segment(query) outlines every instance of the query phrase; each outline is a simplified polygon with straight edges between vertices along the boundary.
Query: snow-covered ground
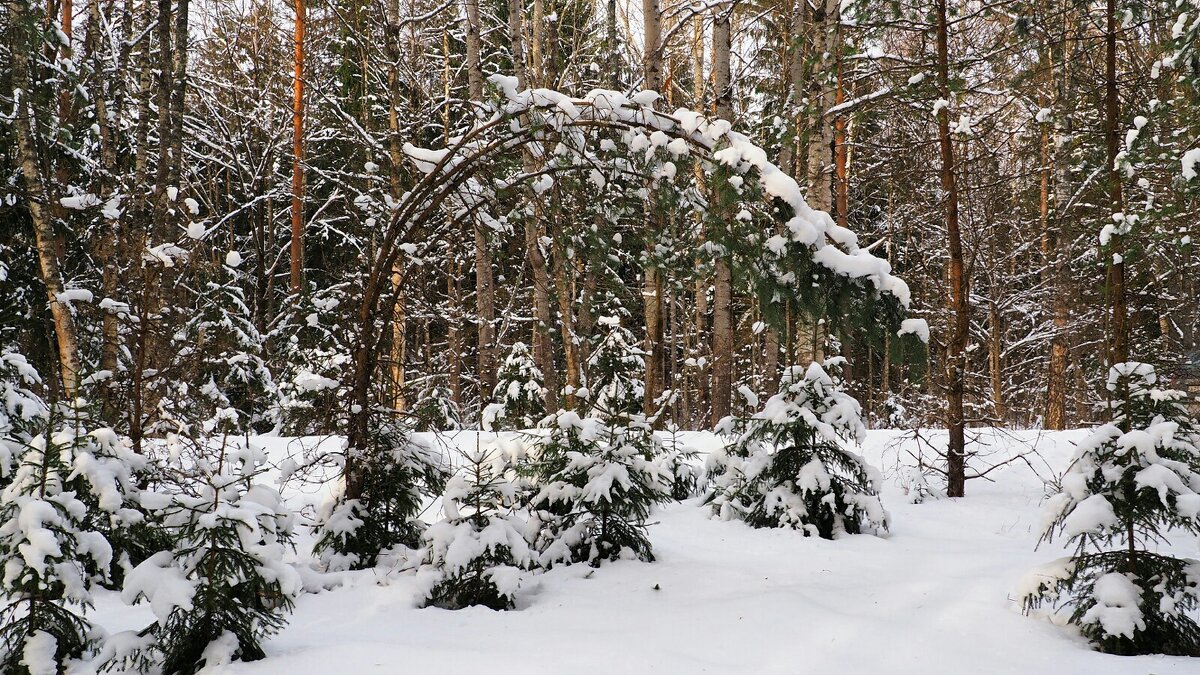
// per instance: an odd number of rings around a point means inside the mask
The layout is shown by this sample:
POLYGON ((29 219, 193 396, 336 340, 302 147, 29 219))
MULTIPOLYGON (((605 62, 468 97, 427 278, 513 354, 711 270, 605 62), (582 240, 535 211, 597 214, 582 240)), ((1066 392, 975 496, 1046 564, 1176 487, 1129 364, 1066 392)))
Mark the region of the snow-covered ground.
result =
MULTIPOLYGON (((884 501, 893 521, 887 537, 853 536, 834 541, 806 538, 793 531, 751 529, 742 523, 713 521, 696 499, 660 509, 649 532, 658 558, 656 563, 618 562, 595 569, 577 565, 550 571, 523 595, 516 611, 417 609, 422 592, 419 578, 382 569, 346 574, 340 588, 300 597, 289 625, 267 643, 267 660, 229 665, 219 672, 269 675, 305 673, 923 673, 1200 673, 1199 659, 1160 657, 1118 657, 1098 654, 1069 629, 1021 614, 1014 590, 1028 570, 1063 554, 1058 545, 1035 549, 1041 527, 1045 480, 1062 472, 1082 432, 984 432, 988 464, 1037 448, 1037 453, 967 483, 968 498, 908 504, 899 467, 920 445, 896 432, 871 432, 862 451, 885 474, 884 501)), ((116 594, 101 594, 94 619, 111 631, 144 626, 153 619, 148 607, 124 607, 116 594)), ((494 442, 493 435, 463 432, 437 440, 466 447, 494 442)), ((1200 544, 1194 536, 1175 536, 1171 547, 1178 553, 1196 558, 1200 544)), ((278 460, 299 444, 285 439, 258 438, 278 460)), ((686 434, 686 441, 704 452, 717 442, 711 434, 686 434)), ((288 494, 297 505, 319 499, 319 487, 288 494)))

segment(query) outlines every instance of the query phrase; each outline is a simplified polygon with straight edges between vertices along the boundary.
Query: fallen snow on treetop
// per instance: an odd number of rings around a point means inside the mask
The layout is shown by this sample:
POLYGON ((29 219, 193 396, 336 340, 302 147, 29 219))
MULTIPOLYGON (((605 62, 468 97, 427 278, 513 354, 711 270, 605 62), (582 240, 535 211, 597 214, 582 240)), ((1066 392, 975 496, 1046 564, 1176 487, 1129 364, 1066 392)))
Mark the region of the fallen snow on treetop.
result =
MULTIPOLYGON (((675 158, 682 156, 689 145, 702 148, 716 161, 742 174, 755 173, 765 197, 777 199, 791 208, 793 215, 785 224, 787 242, 810 248, 814 261, 837 275, 870 282, 879 292, 892 295, 907 309, 912 295, 905 281, 891 274, 890 263, 860 248, 855 233, 837 224, 826 212, 813 209, 804 201, 803 192, 794 179, 771 162, 766 152, 746 136, 731 129, 730 121, 710 118, 682 107, 668 115, 651 106, 662 97, 655 91, 640 91, 629 96, 616 91, 595 88, 579 100, 549 89, 520 89, 516 77, 496 74, 488 78, 504 97, 502 112, 511 117, 510 131, 519 131, 525 115, 536 110, 550 129, 561 130, 581 120, 601 120, 648 131, 649 137, 638 132, 625 137, 631 153, 645 152, 651 158, 656 148, 662 147, 675 158)), ((404 151, 423 173, 448 172, 465 160, 465 155, 483 147, 478 138, 466 143, 455 139, 458 149, 431 150, 405 144, 404 151)), ((479 196, 464 187, 457 197, 467 202, 479 196)), ((519 139, 503 142, 501 151, 520 146, 519 139)), ((526 147, 533 157, 543 157, 543 151, 526 147)), ((770 248, 777 253, 781 247, 777 239, 770 248)), ((493 124, 498 118, 494 117, 479 124, 493 124)))

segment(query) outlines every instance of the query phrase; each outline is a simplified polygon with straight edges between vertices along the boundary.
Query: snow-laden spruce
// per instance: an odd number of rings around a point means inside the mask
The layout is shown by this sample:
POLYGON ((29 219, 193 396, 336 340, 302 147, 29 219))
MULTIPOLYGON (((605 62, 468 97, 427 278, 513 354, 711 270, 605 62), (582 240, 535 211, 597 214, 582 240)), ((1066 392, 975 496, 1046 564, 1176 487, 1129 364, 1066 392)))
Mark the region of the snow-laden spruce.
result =
POLYGON ((1102 651, 1117 654, 1166 654, 1200 656, 1200 628, 1190 614, 1200 603, 1200 561, 1173 557, 1156 550, 1171 529, 1200 534, 1200 437, 1183 404, 1184 393, 1158 388, 1155 370, 1145 363, 1127 362, 1112 367, 1106 385, 1112 399, 1112 422, 1096 428, 1078 445, 1072 463, 1059 482, 1060 492, 1048 501, 1042 542, 1064 536, 1074 547, 1074 553, 1030 573, 1020 589, 1026 612, 1043 606, 1062 614, 1102 651))
POLYGON ((794 366, 784 372, 778 392, 765 403, 762 410, 747 420, 728 423, 726 431, 735 435, 731 443, 708 459, 711 490, 708 500, 714 514, 724 519, 740 519, 755 527, 788 527, 802 530, 806 535, 831 538, 844 533, 852 534, 886 529, 888 518, 878 496, 880 476, 876 470, 844 446, 849 442, 860 442, 865 434, 859 402, 843 391, 838 371, 843 359, 836 357, 806 367, 794 366))
POLYGON ((671 497, 676 500, 683 500, 696 496, 701 487, 701 481, 704 473, 699 458, 699 451, 681 440, 678 435, 679 428, 672 426, 663 440, 659 462, 669 477, 671 497))
MULTIPOLYGON (((27 418, 42 425, 43 432, 32 435, 10 427, 5 446, 18 449, 11 480, 0 495, 0 593, 5 599, 0 611, 0 673, 60 672, 70 659, 82 658, 91 645, 93 628, 83 615, 92 606, 92 588, 107 576, 113 551, 103 534, 89 527, 89 508, 73 488, 80 486, 72 466, 93 464, 88 445, 81 442, 68 425, 66 433, 46 433, 58 425, 62 415, 45 410, 27 418)), ((117 509, 125 501, 119 491, 107 496, 105 504, 117 509)), ((102 493, 111 487, 102 483, 91 487, 102 493)))
POLYGON ((537 489, 531 503, 540 565, 549 566, 560 563, 586 562, 593 565, 624 558, 653 561, 653 552, 645 527, 652 506, 670 500, 671 477, 661 464, 662 445, 642 413, 642 352, 632 345, 632 337, 613 316, 601 320, 608 332, 588 360, 588 377, 593 386, 584 417, 571 410, 563 410, 545 420, 550 432, 533 447, 529 469, 537 489))
POLYGON ((426 529, 421 538, 424 564, 436 570, 440 576, 427 597, 426 604, 450 610, 479 604, 497 610, 513 608, 516 593, 527 577, 527 570, 534 565, 534 556, 524 533, 526 524, 513 513, 519 497, 518 486, 510 479, 511 465, 499 451, 480 450, 465 452, 465 467, 447 483, 442 505, 445 518, 426 529))
POLYGON ((590 396, 589 415, 602 419, 619 422, 628 420, 642 411, 644 396, 645 353, 637 346, 638 341, 631 331, 621 325, 619 316, 602 316, 597 323, 606 331, 586 362, 588 381, 587 391, 590 396))
POLYGON ((346 499, 345 477, 338 493, 323 505, 318 515, 318 539, 314 551, 328 569, 361 569, 374 566, 380 554, 397 547, 416 548, 425 525, 417 518, 424 500, 440 493, 449 477, 445 461, 441 454, 427 443, 412 436, 411 430, 400 421, 386 418, 386 413, 381 412, 372 418, 372 447, 347 451, 361 453, 361 471, 356 476, 359 499, 346 499))
POLYGON ((670 476, 655 459, 660 445, 649 425, 643 419, 620 424, 593 417, 581 417, 573 411, 564 410, 551 417, 549 435, 537 446, 533 469, 539 489, 531 502, 538 531, 535 544, 539 553, 539 563, 546 566, 562 563, 586 562, 595 566, 606 560, 628 559, 653 560, 653 549, 645 529, 652 506, 670 499, 670 476))
MULTIPOLYGON (((189 675, 217 662, 258 660, 265 656, 260 641, 281 629, 301 587, 299 574, 283 557, 291 548, 294 515, 284 505, 278 490, 257 481, 265 469, 265 454, 258 448, 223 443, 218 447, 206 447, 195 463, 175 468, 182 473, 170 482, 183 489, 169 493, 143 492, 142 501, 151 509, 170 541, 170 548, 152 556, 127 573, 121 596, 128 604, 146 599, 157 621, 141 632, 151 640, 109 665, 189 675)), ((130 643, 138 641, 127 635, 116 638, 130 643)))
POLYGON ((484 408, 482 425, 485 430, 531 429, 545 416, 545 390, 543 374, 537 366, 527 345, 518 341, 512 347, 497 375, 497 383, 492 392, 493 402, 484 408))

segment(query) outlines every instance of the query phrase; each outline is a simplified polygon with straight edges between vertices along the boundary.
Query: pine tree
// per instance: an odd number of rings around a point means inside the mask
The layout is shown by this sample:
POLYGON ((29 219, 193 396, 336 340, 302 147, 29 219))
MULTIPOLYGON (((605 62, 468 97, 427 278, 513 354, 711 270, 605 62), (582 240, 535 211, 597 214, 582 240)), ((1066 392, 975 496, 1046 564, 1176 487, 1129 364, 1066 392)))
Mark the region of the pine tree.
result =
POLYGON ((538 490, 531 503, 541 530, 536 543, 542 564, 585 562, 596 566, 605 560, 633 558, 651 562, 654 558, 645 523, 653 506, 670 500, 671 477, 657 461, 662 453, 662 444, 641 412, 641 352, 631 345, 630 336, 614 316, 602 321, 610 330, 588 360, 592 402, 587 416, 582 418, 575 411, 563 410, 548 420, 549 433, 539 444, 532 468, 538 490))
POLYGON ((58 414, 36 415, 44 430, 23 442, 12 479, 0 496, 0 589, 8 602, 0 611, 0 670, 6 673, 63 672, 69 659, 81 657, 90 646, 92 626, 82 615, 92 607, 91 588, 107 573, 113 551, 102 534, 86 528, 87 506, 68 488, 72 461, 84 455, 77 451, 72 433, 51 433, 60 418, 58 414))
POLYGON ((461 428, 459 410, 451 392, 438 378, 429 378, 415 396, 410 398, 413 402, 410 414, 415 432, 436 432, 454 430, 461 428))
POLYGON ((492 393, 493 402, 485 407, 483 424, 484 430, 529 429, 535 427, 545 414, 545 394, 544 377, 534 361, 527 345, 522 342, 515 342, 497 375, 497 383, 492 393))
POLYGON ((173 483, 192 487, 185 492, 146 494, 142 501, 156 504, 156 516, 170 539, 171 549, 153 555, 128 573, 121 596, 129 604, 147 598, 158 620, 142 632, 153 638, 153 643, 133 654, 131 665, 142 671, 157 667, 164 673, 190 675, 216 660, 258 660, 265 656, 260 642, 282 628, 301 584, 298 573, 282 559, 291 546, 293 515, 283 504, 278 490, 257 482, 267 458, 259 449, 222 443, 205 449, 204 459, 182 469, 187 473, 173 483))
POLYGON ((618 315, 602 316, 597 322, 607 330, 587 361, 588 391, 590 398, 590 416, 610 421, 627 419, 643 410, 644 382, 641 374, 645 369, 645 353, 636 346, 637 340, 630 331, 622 326, 618 315))
POLYGON ((651 508, 670 499, 670 476, 654 459, 660 446, 649 425, 640 419, 621 425, 563 410, 551 418, 549 435, 539 444, 533 469, 539 489, 531 502, 540 532, 535 542, 541 565, 582 562, 597 566, 603 561, 630 558, 651 561, 655 558, 645 527, 651 508))
POLYGON ((473 605, 482 605, 496 610, 511 609, 527 569, 533 565, 534 557, 528 542, 522 533, 524 525, 512 512, 518 498, 518 488, 508 477, 509 463, 493 451, 479 450, 466 453, 466 467, 448 482, 443 497, 444 518, 427 529, 421 536, 425 564, 439 571, 442 579, 430 590, 426 605, 449 609, 456 609, 473 605))
POLYGON ((725 428, 736 436, 723 452, 711 456, 709 467, 713 487, 708 499, 714 514, 726 519, 740 519, 755 527, 788 527, 802 530, 805 535, 828 538, 886 528, 888 519, 878 496, 879 475, 860 456, 845 449, 844 443, 861 441, 865 433, 859 403, 843 390, 838 372, 842 359, 837 357, 807 367, 792 366, 782 374, 779 393, 771 397, 760 411, 744 422, 725 428))
POLYGON ((350 568, 363 569, 374 566, 380 554, 397 546, 416 548, 424 525, 417 517, 425 498, 440 493, 449 477, 443 457, 432 447, 417 438, 400 421, 383 418, 383 412, 373 416, 373 447, 363 450, 367 455, 362 463, 360 499, 347 499, 341 494, 323 506, 319 519, 318 541, 314 551, 330 569, 350 568))
POLYGON ((1164 540, 1169 529, 1200 533, 1200 436, 1184 405, 1184 393, 1158 388, 1154 367, 1130 361, 1112 367, 1106 384, 1111 400, 1112 422, 1098 427, 1077 447, 1073 461, 1059 482, 1060 490, 1047 504, 1048 521, 1041 542, 1064 536, 1074 547, 1074 553, 1030 574, 1023 598, 1026 612, 1047 604, 1056 611, 1069 612, 1069 620, 1103 652, 1126 655, 1159 653, 1200 657, 1200 626, 1187 614, 1200 604, 1200 561, 1173 557, 1149 547, 1164 540))
POLYGON ((696 496, 704 472, 698 461, 699 454, 696 449, 683 443, 678 436, 678 428, 672 426, 666 439, 662 444, 662 452, 659 458, 659 463, 670 478, 671 483, 670 492, 672 499, 679 501, 696 496))

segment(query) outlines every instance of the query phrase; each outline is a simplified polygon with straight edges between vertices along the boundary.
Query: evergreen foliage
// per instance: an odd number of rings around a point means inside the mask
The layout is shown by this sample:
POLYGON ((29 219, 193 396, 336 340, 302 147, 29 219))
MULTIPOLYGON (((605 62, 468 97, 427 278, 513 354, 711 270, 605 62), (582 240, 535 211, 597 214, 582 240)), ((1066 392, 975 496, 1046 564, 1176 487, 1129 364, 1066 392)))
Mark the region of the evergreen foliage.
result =
POLYGON ((373 566, 380 554, 397 546, 416 548, 424 526, 417 517, 424 499, 440 493, 449 477, 442 454, 414 436, 401 420, 385 418, 383 412, 372 417, 374 423, 373 446, 365 450, 360 499, 349 499, 339 496, 323 506, 319 519, 318 538, 314 551, 325 565, 332 569, 350 568, 361 569, 373 566))
MULTIPOLYGON (((82 615, 92 607, 91 588, 107 573, 113 552, 103 534, 87 527, 88 507, 71 489, 72 463, 88 463, 88 449, 75 442, 79 439, 72 432, 54 432, 61 414, 48 412, 37 414, 43 430, 22 442, 11 480, 0 495, 0 590, 7 601, 0 611, 0 671, 15 674, 45 672, 48 667, 64 672, 68 660, 81 657, 91 644, 92 625, 82 615)), ((12 449, 11 435, 5 444, 12 449)))
POLYGON ((740 519, 755 527, 788 527, 802 530, 806 536, 834 537, 841 534, 853 534, 886 528, 888 519, 878 496, 879 474, 858 455, 847 450, 843 443, 860 441, 865 433, 859 403, 845 391, 837 370, 842 360, 836 357, 804 368, 795 365, 784 372, 778 393, 769 399, 758 414, 726 429, 735 436, 723 452, 712 455, 708 463, 713 488, 708 500, 714 514, 724 519, 740 519))
POLYGON ((509 479, 510 465, 495 451, 478 450, 466 453, 466 464, 462 471, 448 481, 443 498, 444 518, 427 529, 421 536, 425 564, 441 572, 441 578, 430 592, 425 604, 448 609, 456 609, 473 605, 481 605, 497 610, 511 609, 526 570, 534 564, 534 555, 523 533, 524 525, 513 513, 519 494, 518 487, 509 479))
POLYGON ((265 657, 261 642, 284 626, 300 584, 299 574, 282 560, 292 541, 293 515, 284 506, 277 490, 256 481, 265 465, 265 456, 256 448, 221 444, 211 456, 217 459, 190 467, 194 473, 177 484, 200 484, 198 491, 144 494, 142 501, 154 505, 156 517, 170 539, 170 548, 150 557, 128 573, 121 597, 128 603, 147 598, 158 620, 141 633, 153 641, 132 655, 128 664, 144 671, 154 667, 170 675, 190 675, 215 662, 235 659, 250 661, 265 657))
POLYGON ((1145 363, 1127 362, 1112 367, 1106 384, 1111 400, 1111 423, 1097 427, 1077 447, 1073 461, 1059 482, 1060 490, 1048 503, 1043 543, 1063 536, 1075 549, 1071 556, 1057 560, 1030 575, 1023 597, 1026 612, 1045 605, 1068 614, 1068 619, 1103 652, 1126 655, 1159 653, 1200 657, 1200 625, 1188 614, 1200 604, 1200 561, 1175 557, 1150 547, 1164 544, 1169 530, 1200 533, 1200 435, 1184 407, 1183 393, 1159 388, 1155 369, 1145 363))
POLYGON ((649 425, 640 419, 624 424, 589 417, 582 418, 574 411, 561 411, 550 419, 550 432, 539 445, 533 467, 538 490, 531 502, 539 534, 535 542, 541 565, 584 562, 598 567, 603 561, 630 558, 651 561, 655 558, 645 527, 651 508, 670 499, 670 477, 654 459, 660 446, 649 425))
POLYGON ((497 383, 492 392, 492 403, 485 407, 483 426, 485 430, 532 429, 545 415, 545 394, 544 377, 534 361, 527 345, 522 342, 515 342, 497 374, 497 383))

